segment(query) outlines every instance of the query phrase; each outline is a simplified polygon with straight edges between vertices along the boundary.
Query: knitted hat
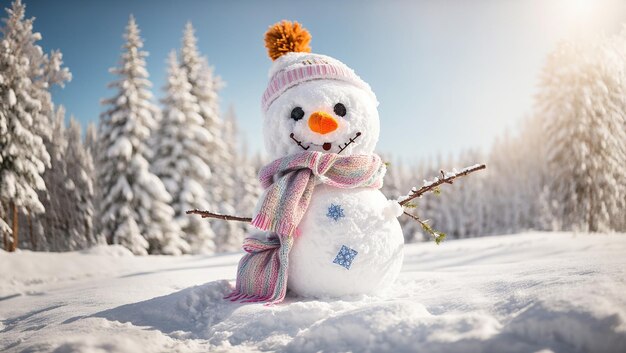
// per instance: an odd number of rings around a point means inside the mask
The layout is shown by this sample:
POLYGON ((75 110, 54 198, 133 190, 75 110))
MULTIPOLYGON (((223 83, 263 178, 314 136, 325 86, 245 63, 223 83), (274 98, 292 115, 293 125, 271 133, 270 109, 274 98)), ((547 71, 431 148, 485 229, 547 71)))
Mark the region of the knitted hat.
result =
POLYGON ((269 74, 270 80, 262 98, 262 108, 265 113, 275 99, 287 90, 301 83, 314 80, 337 80, 347 82, 365 90, 375 98, 374 94, 369 85, 365 82, 350 68, 340 61, 329 56, 311 53, 308 45, 311 38, 310 33, 298 23, 284 20, 271 26, 265 36, 265 45, 268 50, 268 54, 274 62, 269 74))

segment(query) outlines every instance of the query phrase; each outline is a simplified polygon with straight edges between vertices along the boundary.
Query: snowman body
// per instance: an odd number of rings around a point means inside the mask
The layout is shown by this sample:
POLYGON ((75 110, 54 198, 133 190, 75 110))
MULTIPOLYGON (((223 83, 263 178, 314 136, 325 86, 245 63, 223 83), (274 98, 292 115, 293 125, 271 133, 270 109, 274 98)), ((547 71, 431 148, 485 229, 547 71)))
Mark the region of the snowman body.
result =
POLYGON ((388 287, 396 278, 403 262, 403 234, 392 207, 384 196, 379 190, 363 188, 351 189, 339 189, 319 184, 315 190, 308 208, 299 227, 299 234, 296 238, 289 259, 288 288, 300 295, 322 298, 377 293, 388 287))
MULTIPOLYGON (((399 274, 403 258, 403 235, 397 217, 403 212, 397 202, 388 200, 377 188, 338 188, 326 185, 320 179, 314 189, 306 212, 298 225, 292 249, 289 254, 288 277, 288 288, 299 295, 321 298, 378 293, 389 287, 399 274)), ((378 102, 371 88, 343 63, 331 57, 317 54, 290 52, 276 59, 270 71, 270 82, 263 101, 264 120, 263 125, 265 146, 271 160, 306 151, 316 151, 344 156, 373 154, 379 137, 380 123, 377 107, 378 102), (320 75, 329 74, 331 79, 317 78, 291 84, 290 82, 315 73, 320 75)))

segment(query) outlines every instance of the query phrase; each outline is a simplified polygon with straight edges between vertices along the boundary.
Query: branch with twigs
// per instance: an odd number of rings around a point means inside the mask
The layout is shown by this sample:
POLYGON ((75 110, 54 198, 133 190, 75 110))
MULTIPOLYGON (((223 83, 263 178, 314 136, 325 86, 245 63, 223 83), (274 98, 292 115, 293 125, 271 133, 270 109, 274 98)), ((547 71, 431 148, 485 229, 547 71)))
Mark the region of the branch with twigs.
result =
POLYGON ((428 224, 428 220, 423 221, 418 217, 405 211, 404 210, 403 214, 409 217, 418 222, 421 226, 423 230, 430 234, 433 238, 436 244, 438 245, 445 239, 446 235, 446 234, 435 230, 428 224))
POLYGON ((424 185, 419 189, 413 188, 409 194, 405 196, 398 200, 398 201, 402 207, 410 203, 410 201, 423 195, 428 192, 438 192, 438 187, 443 184, 452 184, 455 179, 465 176, 469 174, 486 168, 486 164, 477 164, 470 167, 465 168, 459 172, 454 171, 447 173, 442 170, 440 171, 441 175, 441 179, 436 177, 433 181, 424 181, 424 185))
MULTIPOLYGON (((452 172, 445 172, 440 169, 441 178, 436 177, 431 181, 425 180, 423 186, 419 189, 413 188, 409 194, 398 199, 399 204, 405 208, 413 208, 417 207, 411 201, 429 192, 439 193, 439 187, 444 184, 452 184, 455 179, 486 168, 486 164, 476 164, 476 165, 462 169, 459 173, 455 170, 452 172)), ((445 233, 435 230, 428 224, 429 220, 422 220, 417 216, 405 211, 402 213, 411 218, 419 223, 424 231, 433 237, 437 245, 439 244, 445 239, 446 235, 445 233)))
MULTIPOLYGON (((486 164, 478 164, 463 169, 459 172, 453 169, 453 172, 446 172, 440 170, 441 178, 437 177, 430 181, 424 181, 424 185, 420 189, 414 188, 406 195, 398 199, 398 203, 405 208, 414 208, 415 206, 411 201, 424 195, 429 192, 439 193, 439 187, 444 184, 452 184, 455 179, 468 175, 472 173, 486 168, 486 164)), ((203 218, 211 218, 229 221, 251 222, 253 218, 235 216, 194 209, 185 212, 188 214, 195 214, 199 215, 203 218)), ((418 222, 423 227, 421 228, 432 236, 437 244, 444 240, 446 234, 435 230, 428 224, 429 220, 422 220, 417 216, 404 211, 403 214, 418 222)))

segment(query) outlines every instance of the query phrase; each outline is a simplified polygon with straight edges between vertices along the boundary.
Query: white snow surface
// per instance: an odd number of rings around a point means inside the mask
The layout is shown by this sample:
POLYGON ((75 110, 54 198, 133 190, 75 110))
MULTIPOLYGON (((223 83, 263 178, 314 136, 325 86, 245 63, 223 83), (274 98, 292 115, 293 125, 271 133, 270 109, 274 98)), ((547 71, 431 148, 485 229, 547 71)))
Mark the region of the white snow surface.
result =
POLYGON ((0 340, 1 352, 248 352, 265 351, 300 352, 626 352, 626 235, 553 233, 527 233, 516 235, 449 241, 437 246, 432 243, 406 245, 404 263, 399 279, 382 297, 363 296, 322 301, 289 296, 283 304, 272 306, 232 303, 221 299, 232 287, 240 254, 208 256, 135 256, 119 246, 94 248, 83 252, 57 253, 38 253, 23 251, 11 254, 0 251, 0 340))

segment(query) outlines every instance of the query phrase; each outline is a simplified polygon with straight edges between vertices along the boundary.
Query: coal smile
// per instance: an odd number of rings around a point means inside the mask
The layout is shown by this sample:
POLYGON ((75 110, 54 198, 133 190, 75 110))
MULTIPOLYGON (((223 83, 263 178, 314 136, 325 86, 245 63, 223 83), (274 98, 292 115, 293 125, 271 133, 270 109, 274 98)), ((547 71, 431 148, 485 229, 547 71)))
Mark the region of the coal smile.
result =
POLYGON ((338 154, 342 152, 351 144, 355 142, 357 138, 361 136, 361 132, 357 132, 355 136, 354 137, 349 139, 350 140, 343 145, 344 146, 339 146, 339 150, 338 154))
POLYGON ((305 147, 302 143, 302 142, 298 140, 294 137, 294 133, 291 133, 290 136, 290 138, 296 142, 298 146, 300 146, 302 149, 307 150, 310 148, 310 145, 305 147))
MULTIPOLYGON (((302 141, 295 138, 295 134, 291 132, 290 138, 299 146, 304 150, 308 150, 311 145, 321 146, 324 151, 329 151, 332 147, 332 143, 328 142, 322 144, 322 145, 311 143, 307 146, 304 145, 302 141)), ((355 142, 357 138, 361 136, 361 132, 357 132, 354 137, 351 138, 346 142, 342 145, 337 145, 339 150, 337 153, 339 154, 345 150, 348 146, 355 142)))

